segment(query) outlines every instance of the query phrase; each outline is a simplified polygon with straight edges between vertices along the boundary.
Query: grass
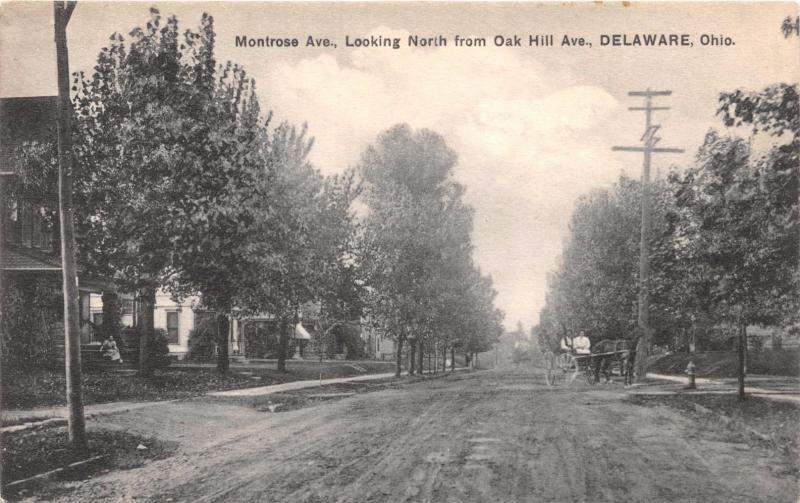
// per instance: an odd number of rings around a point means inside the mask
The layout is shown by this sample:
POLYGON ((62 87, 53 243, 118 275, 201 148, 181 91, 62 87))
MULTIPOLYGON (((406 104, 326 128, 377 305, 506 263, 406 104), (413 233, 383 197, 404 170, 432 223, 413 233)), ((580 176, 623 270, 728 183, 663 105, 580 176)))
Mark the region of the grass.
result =
MULTIPOLYGON (((663 356, 648 366, 648 371, 654 373, 683 375, 690 360, 695 362, 698 377, 736 377, 738 373, 738 356, 736 352, 722 351, 718 352, 702 352, 693 354, 679 353, 663 356)), ((747 356, 747 374, 752 375, 763 375, 800 376, 800 350, 795 349, 750 351, 747 356)))
MULTIPOLYGON (((2 480, 7 483, 23 479, 101 454, 104 458, 87 466, 73 469, 61 474, 62 478, 82 479, 95 473, 114 470, 135 468, 144 464, 149 460, 163 459, 170 456, 175 451, 177 444, 117 431, 94 429, 88 430, 88 453, 77 453, 69 447, 66 427, 43 427, 2 434, 2 480), (137 449, 140 444, 147 448, 143 450, 137 449)), ((31 485, 13 491, 20 496, 33 490, 31 485)))
POLYGON ((749 396, 741 403, 735 394, 687 394, 673 395, 631 395, 626 398, 629 402, 644 406, 665 406, 680 410, 684 414, 689 416, 702 428, 723 441, 747 444, 751 447, 765 449, 775 454, 782 462, 775 465, 776 474, 800 479, 800 404, 757 397, 749 396))
MULTIPOLYGON (((84 373, 83 380, 84 404, 92 404, 119 401, 151 401, 187 398, 204 394, 208 392, 268 385, 307 379, 317 379, 320 375, 320 366, 307 362, 289 362, 287 373, 264 367, 243 369, 234 368, 226 375, 221 375, 212 367, 176 367, 156 370, 151 378, 143 378, 132 372, 126 373, 112 372, 84 373)), ((65 380, 63 372, 40 370, 3 376, 1 402, 4 409, 25 409, 39 407, 65 405, 65 380)), ((389 372, 393 368, 390 364, 379 362, 360 362, 356 364, 327 363, 322 366, 322 378, 345 377, 367 373, 389 372)))

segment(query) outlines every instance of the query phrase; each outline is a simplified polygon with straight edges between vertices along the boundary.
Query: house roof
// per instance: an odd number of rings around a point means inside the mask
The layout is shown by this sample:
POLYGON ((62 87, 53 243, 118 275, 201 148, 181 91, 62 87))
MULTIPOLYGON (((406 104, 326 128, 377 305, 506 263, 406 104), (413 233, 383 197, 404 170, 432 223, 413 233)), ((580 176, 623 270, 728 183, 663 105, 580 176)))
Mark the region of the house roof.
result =
POLYGON ((31 249, 18 247, 5 247, 2 252, 2 264, 1 269, 5 271, 61 271, 60 259, 57 257, 51 257, 31 249))
MULTIPOLYGON (((2 257, 0 257, 0 269, 9 273, 57 273, 62 271, 60 257, 46 254, 32 248, 13 246, 5 246, 2 251, 2 257)), ((79 267, 78 282, 79 290, 86 292, 102 293, 103 290, 108 289, 112 282, 104 278, 89 276, 81 272, 79 267)))
POLYGON ((0 98, 0 171, 8 171, 11 156, 15 148, 25 142, 36 141, 47 142, 56 140, 56 127, 58 96, 36 96, 34 97, 0 98))

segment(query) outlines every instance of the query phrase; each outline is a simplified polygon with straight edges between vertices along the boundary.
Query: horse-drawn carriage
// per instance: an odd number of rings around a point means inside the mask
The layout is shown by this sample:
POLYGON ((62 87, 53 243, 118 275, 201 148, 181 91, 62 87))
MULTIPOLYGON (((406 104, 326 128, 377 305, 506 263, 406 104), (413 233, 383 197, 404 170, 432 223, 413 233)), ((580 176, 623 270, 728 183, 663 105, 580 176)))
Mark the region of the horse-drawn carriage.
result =
POLYGON ((571 348, 559 353, 551 352, 546 352, 544 356, 546 371, 545 379, 547 384, 551 386, 561 382, 572 383, 582 372, 588 384, 598 383, 601 372, 608 383, 612 375, 616 374, 623 377, 626 385, 632 381, 635 352, 632 341, 621 339, 616 340, 601 340, 591 348, 591 352, 582 354, 571 348))

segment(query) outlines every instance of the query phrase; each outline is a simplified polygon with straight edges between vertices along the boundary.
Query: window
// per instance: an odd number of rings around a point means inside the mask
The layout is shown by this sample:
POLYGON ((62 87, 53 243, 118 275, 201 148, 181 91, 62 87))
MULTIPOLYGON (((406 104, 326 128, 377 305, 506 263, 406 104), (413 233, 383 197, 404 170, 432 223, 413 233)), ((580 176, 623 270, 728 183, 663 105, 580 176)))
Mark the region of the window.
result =
POLYGON ((179 312, 167 312, 167 339, 168 343, 173 344, 179 344, 179 312))
POLYGON ((134 313, 134 303, 133 299, 127 298, 123 298, 122 301, 122 315, 133 315, 134 313))

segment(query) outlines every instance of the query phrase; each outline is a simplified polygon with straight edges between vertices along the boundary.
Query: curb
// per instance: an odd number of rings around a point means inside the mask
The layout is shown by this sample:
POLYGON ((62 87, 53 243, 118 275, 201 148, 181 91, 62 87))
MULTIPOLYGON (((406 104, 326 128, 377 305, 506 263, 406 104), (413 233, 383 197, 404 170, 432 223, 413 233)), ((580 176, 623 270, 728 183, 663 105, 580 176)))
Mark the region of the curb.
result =
MULTIPOLYGON (((669 375, 653 373, 647 373, 645 375, 646 378, 658 379, 676 382, 688 385, 689 381, 688 377, 684 377, 675 375, 669 375)), ((726 384, 722 381, 718 381, 713 379, 707 378, 703 378, 698 377, 694 380, 698 384, 726 384)))
POLYGON ((72 463, 63 467, 58 468, 29 477, 8 483, 4 487, 5 490, 15 489, 37 480, 46 480, 65 471, 87 465, 104 458, 106 455, 98 455, 90 458, 72 463))
MULTIPOLYGON (((746 390, 747 394, 761 397, 769 399, 783 401, 800 402, 800 395, 796 393, 777 391, 772 391, 758 387, 746 386, 746 390)), ((650 373, 646 373, 644 377, 655 379, 670 381, 684 384, 688 384, 689 380, 688 377, 650 373)), ((723 386, 728 384, 722 381, 706 378, 695 378, 696 384, 706 384, 719 385, 723 386)), ((735 391, 729 390, 718 390, 719 393, 730 393, 735 391)), ((684 393, 692 393, 693 391, 687 391, 684 393)))
POLYGON ((10 433, 30 429, 36 427, 42 427, 51 425, 56 426, 66 425, 68 421, 67 418, 59 417, 53 417, 39 421, 27 422, 21 424, 8 426, 0 428, 0 432, 5 433, 10 433))

